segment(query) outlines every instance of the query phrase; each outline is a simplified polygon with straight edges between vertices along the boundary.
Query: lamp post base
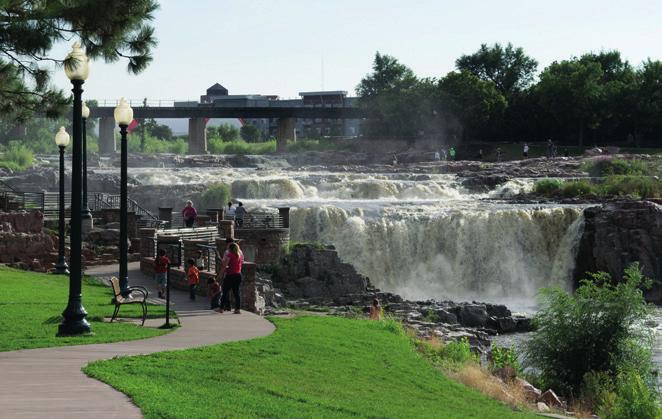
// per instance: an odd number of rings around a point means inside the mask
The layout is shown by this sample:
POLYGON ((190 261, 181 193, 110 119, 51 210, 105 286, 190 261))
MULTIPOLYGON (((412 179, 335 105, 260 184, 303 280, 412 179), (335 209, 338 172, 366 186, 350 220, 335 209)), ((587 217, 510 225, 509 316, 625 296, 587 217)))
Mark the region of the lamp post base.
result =
POLYGON ((80 305, 76 306, 68 306, 63 313, 64 318, 62 322, 59 326, 57 336, 70 336, 91 334, 91 328, 89 323, 86 319, 87 313, 85 309, 80 305))
POLYGON ((66 262, 62 260, 63 261, 58 261, 53 272, 55 274, 69 275, 69 268, 66 262))
POLYGON ((94 224, 93 223, 93 219, 90 213, 88 218, 84 215, 82 215, 81 222, 81 231, 83 235, 85 235, 90 232, 93 228, 94 224))

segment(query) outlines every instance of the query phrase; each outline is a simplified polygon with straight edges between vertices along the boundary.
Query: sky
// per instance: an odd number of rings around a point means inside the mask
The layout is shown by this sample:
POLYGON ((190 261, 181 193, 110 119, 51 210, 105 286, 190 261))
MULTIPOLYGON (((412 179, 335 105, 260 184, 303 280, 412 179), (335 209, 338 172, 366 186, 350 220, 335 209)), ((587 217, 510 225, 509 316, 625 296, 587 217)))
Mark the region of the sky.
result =
MULTIPOLYGON (((542 1, 504 0, 497 1, 395 0, 163 0, 153 22, 159 44, 153 53, 154 60, 148 69, 136 76, 126 73, 126 62, 107 64, 95 61, 85 86, 85 98, 101 100, 121 97, 172 100, 198 99, 216 81, 226 87, 230 94, 273 94, 285 98, 298 97, 298 92, 318 90, 344 90, 353 95, 357 83, 369 72, 376 51, 394 56, 421 77, 439 77, 454 69, 456 57, 476 51, 482 43, 513 43, 538 61, 540 70, 552 62, 593 51, 616 49, 635 66, 648 58, 662 60, 662 9, 660 0, 611 1, 607 0, 542 1)), ((54 83, 64 89, 71 89, 68 81, 60 68, 54 75, 54 83)), ((66 55, 71 46, 60 45, 53 52, 53 56, 66 55)))

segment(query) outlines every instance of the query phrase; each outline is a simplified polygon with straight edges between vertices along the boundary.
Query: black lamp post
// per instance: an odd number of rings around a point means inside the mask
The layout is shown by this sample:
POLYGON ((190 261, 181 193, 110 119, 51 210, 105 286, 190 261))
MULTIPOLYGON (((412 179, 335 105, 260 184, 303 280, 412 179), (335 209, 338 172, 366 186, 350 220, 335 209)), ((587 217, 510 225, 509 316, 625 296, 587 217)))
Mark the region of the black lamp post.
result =
POLYGON ((58 259, 56 264, 54 274, 69 274, 68 266, 65 260, 65 200, 64 183, 65 179, 64 160, 64 154, 66 146, 69 144, 70 138, 64 127, 61 127, 55 137, 55 142, 59 149, 59 234, 58 239, 59 243, 58 254, 58 259))
POLYGON ((121 142, 120 181, 120 237, 119 250, 120 254, 119 279, 120 287, 123 294, 127 293, 128 285, 128 207, 127 203, 128 199, 127 186, 127 133, 128 125, 133 121, 133 111, 124 98, 121 98, 119 105, 114 109, 114 116, 116 123, 120 126, 121 142))
POLYGON ((90 110, 85 103, 83 103, 81 112, 82 122, 82 195, 82 208, 81 215, 83 219, 92 220, 92 214, 88 202, 87 175, 87 152, 86 123, 90 114, 90 110))
POLYGON ((82 169, 81 165, 82 159, 81 111, 82 105, 81 97, 83 91, 82 86, 89 73, 89 65, 87 57, 77 41, 65 61, 65 73, 72 83, 74 96, 73 107, 73 134, 72 167, 71 208, 71 235, 69 297, 67 306, 62 314, 63 320, 58 329, 58 336, 78 335, 92 332, 90 326, 86 319, 87 313, 82 304, 82 273, 81 252, 82 248, 81 189, 82 169))

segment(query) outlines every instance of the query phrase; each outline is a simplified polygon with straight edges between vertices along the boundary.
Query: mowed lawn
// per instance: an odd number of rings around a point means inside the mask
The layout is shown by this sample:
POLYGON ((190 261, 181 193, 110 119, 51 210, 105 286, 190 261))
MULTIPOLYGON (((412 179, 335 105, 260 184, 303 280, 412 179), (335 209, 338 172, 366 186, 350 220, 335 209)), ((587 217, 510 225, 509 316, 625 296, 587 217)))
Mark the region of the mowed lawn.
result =
POLYGON ((379 322, 320 316, 289 319, 277 318, 272 319, 278 329, 272 335, 257 339, 181 351, 163 352, 145 356, 116 358, 92 363, 83 369, 86 373, 107 383, 129 395, 148 418, 203 418, 226 417, 331 418, 366 417, 415 418, 424 417, 447 418, 513 418, 534 417, 528 413, 516 412, 505 406, 445 377, 415 351, 410 340, 396 322, 379 322))
MULTIPOLYGON (((162 330, 142 327, 127 323, 104 323, 102 318, 112 316, 114 306, 110 302, 113 295, 111 289, 91 279, 83 279, 83 304, 88 313, 88 320, 91 324, 94 336, 66 337, 55 337, 61 320, 61 314, 66 306, 68 298, 68 276, 28 272, 0 266, 0 351, 45 347, 111 342, 147 338, 167 333, 162 330)), ((137 304, 122 307, 119 314, 123 317, 141 317, 141 307, 137 304)), ((148 317, 164 317, 164 307, 152 305, 148 307, 148 317)))

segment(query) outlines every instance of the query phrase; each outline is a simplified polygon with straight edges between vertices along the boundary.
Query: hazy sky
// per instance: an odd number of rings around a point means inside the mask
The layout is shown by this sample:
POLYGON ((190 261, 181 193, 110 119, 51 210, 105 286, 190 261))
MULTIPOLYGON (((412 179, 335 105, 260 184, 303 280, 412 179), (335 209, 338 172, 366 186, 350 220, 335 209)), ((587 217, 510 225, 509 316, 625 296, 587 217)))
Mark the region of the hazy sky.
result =
MULTIPOLYGON (((362 77, 369 72, 375 51, 393 55, 421 76, 440 76, 453 69, 455 59, 462 54, 474 52, 482 43, 511 42, 539 61, 539 70, 555 60, 604 49, 617 49, 635 65, 648 58, 662 59, 662 8, 659 0, 633 0, 627 1, 589 0, 526 1, 522 0, 481 1, 409 0, 188 0, 162 0, 154 22, 159 43, 151 66, 139 76, 128 75, 124 61, 109 65, 95 61, 85 88, 86 98, 113 99, 119 97, 161 99, 197 99, 212 83, 219 82, 233 94, 257 93, 296 97, 300 91, 320 90, 348 90, 351 94, 362 77)), ((71 88, 62 70, 58 70, 54 81, 60 88, 71 88)), ((68 49, 58 48, 64 56, 68 49)))

